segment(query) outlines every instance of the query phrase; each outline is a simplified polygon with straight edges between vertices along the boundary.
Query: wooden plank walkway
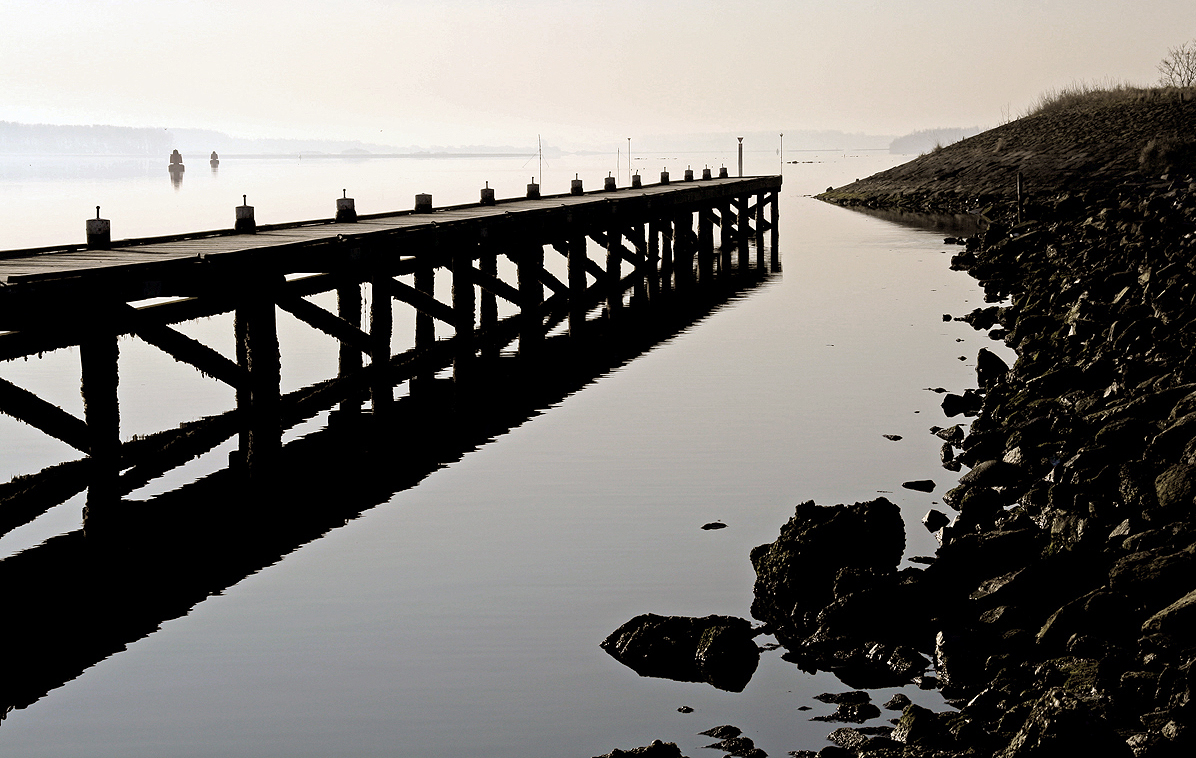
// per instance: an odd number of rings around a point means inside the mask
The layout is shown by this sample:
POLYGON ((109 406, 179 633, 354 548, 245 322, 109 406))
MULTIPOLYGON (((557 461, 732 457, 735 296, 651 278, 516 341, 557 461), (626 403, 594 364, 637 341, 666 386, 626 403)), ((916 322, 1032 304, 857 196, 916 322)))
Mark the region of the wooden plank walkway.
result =
POLYGON ((426 214, 407 211, 362 216, 354 223, 337 223, 330 219, 258 227, 257 234, 237 234, 229 230, 202 232, 167 238, 133 239, 113 242, 111 250, 92 250, 81 244, 48 248, 0 251, 0 282, 9 287, 27 283, 79 278, 102 272, 109 275, 119 272, 135 276, 137 268, 157 277, 164 267, 185 267, 204 260, 325 245, 398 235, 441 225, 481 225, 501 219, 505 223, 546 221, 550 216, 579 211, 592 212, 610 203, 644 205, 647 209, 662 202, 679 206, 719 196, 745 196, 780 188, 780 177, 757 177, 702 180, 586 193, 582 195, 556 195, 533 199, 500 200, 493 206, 472 205, 447 207, 426 214))

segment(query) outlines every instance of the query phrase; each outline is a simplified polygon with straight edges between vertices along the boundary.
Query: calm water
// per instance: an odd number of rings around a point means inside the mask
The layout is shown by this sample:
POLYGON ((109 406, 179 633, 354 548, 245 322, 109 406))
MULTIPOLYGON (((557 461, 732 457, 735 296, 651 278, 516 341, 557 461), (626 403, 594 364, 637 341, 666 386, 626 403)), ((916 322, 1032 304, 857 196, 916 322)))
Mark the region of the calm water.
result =
MULTIPOLYGON (((929 387, 973 387, 975 352, 988 342, 965 325, 941 320, 980 305, 981 292, 965 275, 949 271, 941 236, 821 204, 808 195, 901 162, 888 154, 796 153, 784 168, 780 239, 785 274, 706 318, 703 322, 324 537, 206 601, 0 724, 0 756, 592 756, 665 738, 696 758, 709 740, 695 733, 719 724, 734 723, 771 755, 821 746, 834 725, 807 720, 830 709, 810 696, 844 687, 830 675, 807 676, 769 651, 743 694, 635 675, 597 647, 610 631, 639 613, 749 616, 752 581, 748 550, 774 538, 798 501, 851 502, 887 494, 906 514, 909 555, 929 554, 936 545, 918 519, 958 477, 940 468, 931 425, 948 425, 929 387), (926 477, 939 483, 930 495, 901 490, 900 482, 926 477), (729 528, 708 533, 698 527, 718 518, 729 528)), ((363 213, 409 207, 416 192, 432 192, 437 204, 474 201, 485 180, 503 196, 520 194, 537 166, 522 159, 224 160, 217 174, 193 159, 179 188, 170 186, 163 162, 0 158, 0 249, 82 240, 84 221, 100 203, 116 238, 230 226, 243 192, 263 223, 330 216, 344 187, 363 213)), ((233 391, 129 338, 121 341, 122 432, 125 438, 233 406, 233 391)), ((78 355, 66 350, 0 365, 0 375, 80 414, 78 355)), ((280 315, 284 391, 333 375, 337 356, 331 342, 280 315)), ((3 479, 72 457, 69 448, 0 416, 3 479)), ((0 559, 81 526, 79 497, 0 539, 0 559)), ((576 171, 591 189, 617 167, 611 157, 552 160, 543 183, 545 192, 563 191, 576 171)), ((648 176, 734 162, 728 155, 659 155, 635 163, 648 176)), ((132 495, 141 499, 223 466, 224 447, 132 495)), ((218 317, 183 328, 231 356, 231 325, 218 317)), ((777 173, 776 156, 748 154, 747 173, 777 173)), ((912 692, 923 703, 937 705, 935 694, 912 692)))

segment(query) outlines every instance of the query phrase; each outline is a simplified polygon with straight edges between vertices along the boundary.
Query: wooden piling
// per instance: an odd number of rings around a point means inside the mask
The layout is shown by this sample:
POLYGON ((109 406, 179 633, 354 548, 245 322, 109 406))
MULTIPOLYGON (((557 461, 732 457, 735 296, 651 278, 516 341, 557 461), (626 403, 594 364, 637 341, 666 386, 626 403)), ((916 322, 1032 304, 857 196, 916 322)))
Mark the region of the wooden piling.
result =
POLYGON ((369 343, 370 347, 370 395, 372 412, 376 415, 382 415, 390 410, 393 399, 393 389, 390 379, 389 367, 391 355, 393 327, 393 306, 391 294, 391 277, 383 270, 377 270, 372 275, 371 286, 369 343))
POLYGON ((257 287, 245 286, 235 316, 241 343, 238 347, 238 356, 248 377, 245 392, 238 392, 238 412, 242 418, 241 447, 244 452, 244 465, 250 476, 267 474, 276 459, 281 446, 280 390, 280 358, 274 301, 272 297, 262 297, 266 293, 273 293, 274 282, 264 280, 257 283, 257 287))
POLYGON ((756 264, 758 269, 764 270, 765 266, 764 228, 765 226, 765 195, 762 193, 756 196, 756 222, 755 233, 756 255, 756 264))
MULTIPOLYGON (((362 298, 361 287, 356 278, 343 278, 337 287, 337 311, 340 318, 354 328, 360 329, 362 320, 362 298)), ((338 376, 345 377, 359 372, 363 366, 363 358, 361 350, 356 346, 340 340, 338 359, 338 376)), ((354 413, 361 410, 361 398, 351 397, 341 401, 340 410, 345 413, 354 413)))
MULTIPOLYGON (((482 274, 497 279, 498 271, 497 265, 499 253, 500 241, 496 239, 492 229, 483 227, 480 232, 481 238, 479 248, 479 269, 482 274)), ((485 288, 480 288, 479 320, 481 329, 485 330, 495 325, 498 320, 498 305, 495 293, 485 288)), ((498 345, 489 342, 482 353, 487 357, 497 357, 499 352, 498 345)))
POLYGON ((707 209, 703 209, 698 212, 698 269, 699 281, 705 283, 710 281, 713 277, 714 260, 713 243, 713 223, 711 211, 707 209))
POLYGON ((616 318, 620 312, 623 300, 621 282, 621 256, 619 250, 622 243, 622 236, 618 224, 617 215, 612 207, 612 213, 608 222, 606 233, 606 306, 608 318, 616 318))
POLYGON ((91 465, 87 501, 88 510, 113 504, 119 499, 120 449, 118 387, 119 378, 118 365, 119 349, 115 330, 102 328, 103 318, 98 323, 89 324, 86 337, 80 342, 81 389, 91 465))
POLYGON ((576 232, 567 242, 568 258, 568 283, 570 311, 569 316, 569 334, 576 336, 580 336, 584 329, 586 311, 585 298, 585 293, 587 285, 585 261, 587 257, 586 246, 586 236, 576 232))
MULTIPOLYGON (((436 343, 434 316, 421 309, 416 309, 415 322, 414 346, 417 351, 427 351, 436 343)), ((414 274, 414 289, 430 298, 434 297, 435 285, 435 270, 430 263, 426 262, 416 268, 414 274)), ((415 375, 412 379, 411 391, 417 393, 425 387, 430 386, 435 377, 435 372, 429 368, 415 375)), ((424 261, 428 261, 431 255, 424 255, 424 261)))
POLYGON ((476 301, 472 273, 473 261, 477 247, 477 239, 467 234, 454 235, 451 244, 452 276, 452 291, 455 335, 454 339, 453 382, 462 383, 470 381, 475 355, 475 317, 476 301))
POLYGON ((517 257, 518 288, 520 295, 520 329, 519 352, 520 356, 529 357, 536 354, 544 341, 543 320, 539 310, 543 300, 544 290, 541 278, 544 266, 544 250, 541 244, 529 242, 520 248, 517 257))
POLYGON ((771 192, 770 209, 771 222, 770 235, 770 247, 771 253, 770 268, 771 272, 776 273, 780 272, 779 241, 779 193, 775 191, 771 192))
POLYGON ((748 239, 750 227, 749 216, 749 197, 743 196, 735 199, 738 212, 736 242, 738 249, 738 264, 741 271, 746 271, 750 264, 749 258, 748 239))

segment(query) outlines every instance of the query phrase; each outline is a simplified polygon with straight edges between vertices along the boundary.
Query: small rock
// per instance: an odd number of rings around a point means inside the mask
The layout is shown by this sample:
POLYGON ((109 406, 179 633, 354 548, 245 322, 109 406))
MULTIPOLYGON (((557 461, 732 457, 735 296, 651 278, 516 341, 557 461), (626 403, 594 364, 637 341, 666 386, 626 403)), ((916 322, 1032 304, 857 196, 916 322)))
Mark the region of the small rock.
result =
POLYGON ((677 709, 679 713, 686 714, 693 713, 694 709, 689 706, 682 706, 677 709))
POLYGON ((732 725, 722 725, 700 732, 700 735, 712 737, 716 739, 723 740, 730 739, 742 735, 742 730, 732 725))
POLYGON ((707 530, 716 530, 726 528, 727 525, 721 522, 716 521, 704 524, 700 529, 707 530))
POLYGON ((933 480, 914 480, 901 483, 903 488, 922 492, 932 492, 936 486, 933 480))
POLYGON ((899 441, 904 438, 900 435, 890 434, 884 434, 883 437, 891 441, 899 441))
POLYGON ((953 320, 951 314, 943 314, 941 319, 945 322, 949 322, 953 320))
POLYGON ((907 706, 911 704, 910 698, 902 693, 897 693, 884 704, 883 707, 888 710, 901 711, 907 706))
POLYGON ((922 522, 926 529, 932 533, 936 532, 949 524, 950 520, 945 514, 935 509, 930 509, 923 518, 922 522))
POLYGON ((871 698, 868 692, 860 690, 855 690, 841 693, 824 693, 814 696, 814 699, 821 702, 839 705, 843 704, 856 705, 870 702, 871 698))

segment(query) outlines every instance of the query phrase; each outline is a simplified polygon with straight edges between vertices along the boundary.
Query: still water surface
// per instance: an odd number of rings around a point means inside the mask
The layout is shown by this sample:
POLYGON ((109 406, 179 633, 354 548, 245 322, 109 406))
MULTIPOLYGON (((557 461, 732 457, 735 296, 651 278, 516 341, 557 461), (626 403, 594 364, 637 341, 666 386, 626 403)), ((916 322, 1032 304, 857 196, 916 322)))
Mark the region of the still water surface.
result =
MULTIPOLYGON (((973 387, 975 352, 990 342, 942 313, 962 314, 981 304, 981 292, 966 275, 949 271, 941 234, 904 227, 819 203, 808 196, 903 161, 887 154, 800 153, 784 170, 780 238, 784 274, 712 314, 702 322, 370 511, 203 603, 0 724, 0 756, 591 756, 660 739, 677 742, 690 757, 708 754, 697 731, 733 723, 771 755, 823 746, 834 725, 807 720, 834 709, 810 698, 820 692, 846 689, 829 674, 807 675, 769 651, 744 693, 636 676, 597 647, 610 631, 639 613, 749 616, 753 577, 748 550, 775 537, 798 501, 851 502, 885 495, 903 507, 909 555, 929 554, 936 544, 918 520, 958 477, 940 468, 931 425, 949 425, 929 387, 973 387), (939 483, 931 495, 902 490, 900 482, 927 477, 939 483), (698 527, 715 519, 729 528, 704 532, 698 527)), ((0 249, 81 239, 84 221, 101 203, 117 238, 229 226, 244 192, 263 223, 330 216, 343 187, 365 213, 409 207, 416 192, 432 192, 437 204, 474 201, 485 180, 503 196, 520 195, 537 163, 523 159, 362 160, 226 159, 215 174, 200 160, 173 189, 163 166, 132 159, 20 159, 0 158, 0 249)), ((232 392, 130 338, 121 341, 122 435, 128 437, 233 406, 232 392)), ((65 349, 36 360, 2 363, 0 375, 80 413, 78 355, 65 349)), ((336 373, 333 344, 280 315, 284 392, 336 373)), ((3 479, 71 457, 69 449, 1 416, 3 479)), ((81 525, 79 498, 0 539, 0 559, 81 525)), ((609 156, 554 160, 543 191, 563 191, 575 171, 593 188, 616 166, 609 156)), ((730 154, 653 156, 636 164, 647 177, 733 161, 730 154)), ((223 465, 220 450, 132 495, 141 499, 223 465)), ((213 318, 184 329, 231 356, 231 327, 213 318)), ((776 156, 748 154, 747 173, 777 173, 776 156)), ((937 695, 915 691, 910 696, 936 706, 937 695)))

